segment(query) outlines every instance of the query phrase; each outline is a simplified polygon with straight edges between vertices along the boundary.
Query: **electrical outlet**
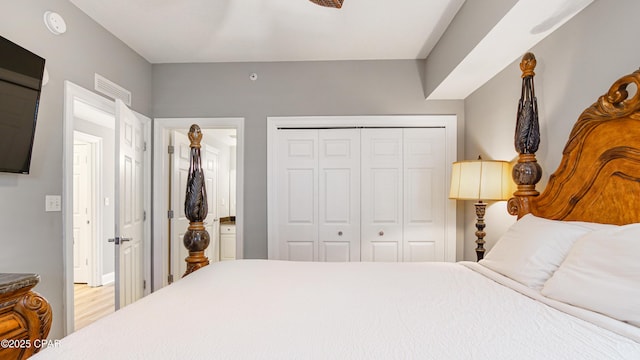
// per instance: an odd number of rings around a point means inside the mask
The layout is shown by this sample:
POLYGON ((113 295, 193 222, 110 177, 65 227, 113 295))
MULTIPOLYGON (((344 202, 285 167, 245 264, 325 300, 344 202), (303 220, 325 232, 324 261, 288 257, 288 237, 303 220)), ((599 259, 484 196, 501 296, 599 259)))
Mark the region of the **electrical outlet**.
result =
POLYGON ((61 211, 61 196, 59 195, 46 195, 45 198, 45 211, 48 212, 52 212, 61 211))

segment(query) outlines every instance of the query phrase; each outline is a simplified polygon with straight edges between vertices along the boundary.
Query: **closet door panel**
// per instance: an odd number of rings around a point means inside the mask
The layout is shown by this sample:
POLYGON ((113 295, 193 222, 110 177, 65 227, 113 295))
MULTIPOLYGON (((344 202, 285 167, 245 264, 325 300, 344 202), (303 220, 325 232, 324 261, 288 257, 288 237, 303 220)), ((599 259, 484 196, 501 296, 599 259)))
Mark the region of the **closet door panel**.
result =
POLYGON ((399 246, 398 242, 394 241, 389 242, 381 241, 372 241, 370 245, 371 249, 371 259, 365 261, 382 262, 396 262, 400 261, 398 254, 399 246))
POLYGON ((309 130, 302 131, 296 130, 283 130, 279 133, 278 152, 278 194, 278 236, 280 259, 299 261, 311 261, 318 260, 318 213, 317 209, 318 187, 318 130, 309 130))
POLYGON ((403 197, 404 211, 403 227, 404 231, 404 261, 444 261, 444 242, 445 216, 444 212, 446 197, 446 185, 445 128, 418 128, 416 129, 404 129, 403 153, 404 191, 403 197))
POLYGON ((360 131, 356 129, 328 129, 319 131, 319 261, 360 261, 360 136, 360 131))
POLYGON ((363 261, 402 261, 403 247, 403 235, 402 230, 403 208, 402 204, 403 194, 403 162, 402 129, 361 129, 362 148, 361 161, 361 232, 362 252, 361 257, 363 261))

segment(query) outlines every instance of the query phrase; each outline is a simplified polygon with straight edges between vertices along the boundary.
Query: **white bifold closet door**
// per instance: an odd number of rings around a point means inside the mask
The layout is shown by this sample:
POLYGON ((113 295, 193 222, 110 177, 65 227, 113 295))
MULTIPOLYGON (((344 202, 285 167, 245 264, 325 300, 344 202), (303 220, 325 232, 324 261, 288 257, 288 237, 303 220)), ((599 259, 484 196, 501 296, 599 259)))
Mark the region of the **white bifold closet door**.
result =
POLYGON ((445 220, 445 128, 406 128, 404 129, 362 129, 361 194, 361 245, 362 261, 444 261, 445 220))
POLYGON ((313 261, 317 260, 318 222, 317 200, 318 194, 318 173, 317 169, 318 147, 318 131, 311 131, 282 130, 279 135, 278 152, 279 169, 277 174, 278 180, 277 190, 278 196, 278 215, 279 252, 283 260, 313 261))
POLYGON ((277 170, 277 215, 279 257, 284 260, 313 261, 444 261, 445 153, 445 132, 443 128, 385 129, 326 129, 282 130, 278 131, 277 170))
POLYGON ((302 261, 358 261, 360 257, 359 182, 360 179, 359 168, 360 135, 357 129, 328 130, 282 130, 279 135, 278 160, 278 215, 279 251, 282 259, 302 261))
POLYGON ((360 261, 360 250, 360 133, 359 129, 328 129, 319 131, 319 261, 360 261))
POLYGON ((403 223, 403 129, 363 129, 362 134, 362 156, 361 163, 362 181, 361 188, 362 198, 361 205, 362 255, 361 260, 366 261, 402 261, 403 223))

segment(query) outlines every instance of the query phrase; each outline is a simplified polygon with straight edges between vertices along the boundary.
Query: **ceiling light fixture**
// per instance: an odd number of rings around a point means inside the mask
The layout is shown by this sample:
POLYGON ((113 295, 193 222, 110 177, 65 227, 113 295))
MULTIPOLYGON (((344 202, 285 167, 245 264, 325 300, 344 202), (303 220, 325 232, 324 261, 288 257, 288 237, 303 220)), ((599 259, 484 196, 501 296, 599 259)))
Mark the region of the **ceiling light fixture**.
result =
POLYGON ((326 7, 335 8, 341 8, 344 0, 309 0, 312 2, 318 5, 326 7))

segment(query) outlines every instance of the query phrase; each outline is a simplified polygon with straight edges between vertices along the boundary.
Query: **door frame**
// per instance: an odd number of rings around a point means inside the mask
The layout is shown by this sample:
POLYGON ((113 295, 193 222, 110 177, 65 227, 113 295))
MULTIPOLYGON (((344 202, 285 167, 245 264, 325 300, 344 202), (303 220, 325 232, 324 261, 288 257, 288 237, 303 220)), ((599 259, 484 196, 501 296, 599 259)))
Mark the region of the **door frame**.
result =
MULTIPOLYGON (((448 165, 457 160, 457 115, 451 115, 382 115, 360 116, 301 116, 267 117, 267 207, 269 215, 277 213, 277 160, 278 128, 341 128, 364 127, 441 127, 446 129, 446 149, 445 160, 448 165)), ((457 235, 456 216, 456 204, 455 200, 448 199, 445 204, 445 261, 456 262, 457 235)), ((268 216, 268 259, 279 258, 277 225, 275 216, 268 216)), ((451 173, 449 169, 446 174, 445 184, 449 184, 451 173)))
POLYGON ((98 240, 104 238, 103 227, 102 207, 98 205, 100 200, 104 197, 103 193, 102 172, 102 144, 103 138, 88 134, 80 131, 74 130, 74 138, 87 143, 91 144, 91 152, 92 170, 90 176, 92 198, 91 203, 92 209, 91 224, 92 240, 89 251, 91 259, 89 266, 90 277, 89 277, 88 286, 99 286, 103 284, 103 250, 101 246, 97 246, 98 240))
MULTIPOLYGON (((115 120, 115 101, 106 98, 65 79, 64 84, 63 127, 63 183, 62 198, 63 238, 63 270, 64 274, 63 295, 63 331, 66 336, 75 330, 74 319, 73 252, 73 150, 74 126, 74 102, 77 100, 112 115, 115 120)), ((144 245, 145 249, 144 260, 144 273, 145 279, 150 279, 153 260, 150 255, 151 246, 150 221, 146 221, 144 245)), ((151 171, 150 150, 145 153, 145 164, 144 168, 145 178, 145 188, 149 189, 151 171)), ((144 129, 147 142, 150 138, 151 123, 147 122, 144 129)), ((145 193, 144 205, 145 209, 150 209, 151 201, 145 193)), ((145 296, 151 291, 148 285, 144 292, 145 296)), ((104 198, 101 192, 99 199, 104 198)), ((101 124, 109 128, 109 124, 101 124)), ((114 207, 118 200, 114 199, 114 207)))
MULTIPOLYGON (((152 256, 155 260, 153 264, 153 273, 157 275, 152 280, 152 292, 168 285, 169 268, 167 235, 169 226, 167 212, 169 208, 167 194, 169 183, 165 175, 170 171, 169 167, 167 147, 169 143, 168 135, 170 130, 188 128, 192 124, 197 124, 203 129, 215 128, 224 129, 235 129, 237 138, 236 153, 236 259, 243 259, 244 190, 243 192, 244 177, 244 117, 196 118, 184 117, 186 118, 153 118, 152 135, 153 147, 153 180, 152 184, 153 202, 152 210, 153 234, 152 256), (156 191, 155 189, 165 189, 156 191)), ((175 277, 181 274, 171 274, 175 277)))

